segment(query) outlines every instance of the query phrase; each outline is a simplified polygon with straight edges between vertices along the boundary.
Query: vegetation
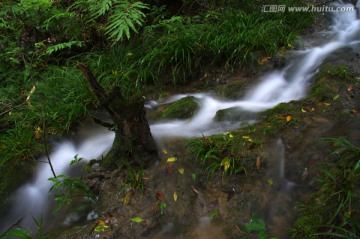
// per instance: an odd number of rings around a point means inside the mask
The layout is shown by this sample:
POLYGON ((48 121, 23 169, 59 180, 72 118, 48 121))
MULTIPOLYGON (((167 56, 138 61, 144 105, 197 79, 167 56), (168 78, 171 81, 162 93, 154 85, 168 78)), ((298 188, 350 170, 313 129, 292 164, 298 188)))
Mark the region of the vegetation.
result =
POLYGON ((205 171, 209 176, 216 172, 221 170, 226 174, 230 175, 242 172, 247 173, 247 169, 254 169, 256 162, 256 153, 250 153, 249 150, 261 146, 261 142, 246 135, 244 135, 244 130, 239 132, 229 133, 221 135, 209 136, 211 137, 193 138, 188 142, 187 147, 190 153, 194 155, 199 162, 206 167, 205 171))
MULTIPOLYGON (((232 71, 256 62, 260 57, 275 54, 280 47, 290 47, 297 34, 312 21, 312 14, 301 14, 302 21, 298 21, 298 15, 293 13, 271 14, 260 14, 259 3, 247 3, 238 7, 239 1, 232 1, 228 4, 202 3, 183 3, 183 12, 173 13, 174 3, 165 6, 151 5, 144 2, 122 1, 89 1, 79 0, 75 1, 24 0, 17 2, 4 0, 0 5, 0 29, 4 36, 0 42, 0 112, 0 146, 1 150, 0 167, 2 178, 10 178, 15 175, 5 169, 11 165, 20 165, 44 152, 43 138, 37 136, 40 128, 47 139, 53 136, 66 133, 82 119, 90 114, 90 110, 99 106, 85 81, 76 68, 76 61, 87 62, 103 87, 107 90, 112 84, 120 85, 125 97, 144 90, 147 84, 181 83, 197 76, 204 64, 223 66, 232 71)), ((6 180, 2 180, 0 195, 5 195, 9 189, 6 180)), ((288 0, 286 4, 296 4, 292 1, 288 0)))
POLYGON ((325 166, 319 178, 320 188, 301 209, 299 218, 296 221, 291 232, 291 238, 316 238, 323 236, 329 238, 359 238, 360 224, 360 209, 358 203, 360 197, 359 190, 360 186, 359 182, 360 178, 360 148, 351 143, 348 139, 341 137, 339 138, 330 138, 325 140, 333 144, 334 148, 332 152, 333 158, 333 162, 325 166))

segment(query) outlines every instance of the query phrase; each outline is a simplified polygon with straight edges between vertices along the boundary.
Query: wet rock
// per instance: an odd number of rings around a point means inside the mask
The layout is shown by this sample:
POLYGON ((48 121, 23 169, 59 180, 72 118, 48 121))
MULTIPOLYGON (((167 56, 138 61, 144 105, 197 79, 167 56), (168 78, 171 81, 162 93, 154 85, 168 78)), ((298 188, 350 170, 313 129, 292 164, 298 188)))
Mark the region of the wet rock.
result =
POLYGON ((187 96, 171 104, 163 110, 161 118, 164 119, 185 119, 190 118, 194 115, 197 110, 199 106, 197 102, 196 101, 195 97, 191 96, 187 96))

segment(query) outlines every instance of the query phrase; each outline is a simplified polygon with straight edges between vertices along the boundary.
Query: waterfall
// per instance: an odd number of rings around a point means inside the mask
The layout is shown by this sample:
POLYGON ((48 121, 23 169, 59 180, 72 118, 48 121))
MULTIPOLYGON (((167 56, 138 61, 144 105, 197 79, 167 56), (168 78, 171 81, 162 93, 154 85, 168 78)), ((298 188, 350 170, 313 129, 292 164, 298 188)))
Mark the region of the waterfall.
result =
MULTIPOLYGON (((332 53, 340 49, 360 44, 359 37, 360 22, 357 18, 356 11, 351 12, 343 12, 333 13, 333 23, 327 33, 329 40, 322 45, 303 50, 299 50, 284 69, 271 72, 262 77, 257 85, 247 93, 244 98, 233 102, 228 102, 216 99, 208 94, 188 94, 195 97, 200 104, 200 108, 193 118, 188 120, 174 120, 155 123, 151 125, 152 134, 156 137, 189 137, 213 134, 239 128, 243 122, 215 122, 214 117, 218 110, 225 109, 232 107, 237 107, 245 112, 260 112, 273 107, 280 103, 295 100, 299 100, 306 97, 307 91, 309 87, 311 78, 315 75, 317 70, 324 60, 332 53)), ((188 96, 183 94, 171 97, 169 101, 164 102, 163 104, 169 103, 177 99, 188 96)), ((351 4, 343 4, 340 6, 351 6, 351 4)), ((156 102, 155 106, 160 105, 156 102)), ((360 0, 357 5, 360 6, 360 0)), ((247 123, 252 123, 252 121, 248 121, 247 123)))

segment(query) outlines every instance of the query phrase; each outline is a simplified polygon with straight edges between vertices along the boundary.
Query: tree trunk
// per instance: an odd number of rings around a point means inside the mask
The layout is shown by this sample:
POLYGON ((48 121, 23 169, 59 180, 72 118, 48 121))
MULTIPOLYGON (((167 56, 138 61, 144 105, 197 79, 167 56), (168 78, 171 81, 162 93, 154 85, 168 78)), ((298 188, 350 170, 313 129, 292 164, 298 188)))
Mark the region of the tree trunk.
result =
POLYGON ((99 84, 87 65, 83 63, 79 63, 77 66, 83 73, 97 98, 100 103, 110 115, 113 121, 115 134, 115 139, 112 147, 110 151, 103 160, 102 165, 107 168, 122 167, 125 165, 136 165, 142 167, 147 167, 153 162, 157 160, 158 156, 155 143, 150 131, 150 127, 146 118, 146 111, 144 105, 144 97, 134 94, 128 101, 122 94, 119 86, 113 86, 107 94, 100 84, 99 84))

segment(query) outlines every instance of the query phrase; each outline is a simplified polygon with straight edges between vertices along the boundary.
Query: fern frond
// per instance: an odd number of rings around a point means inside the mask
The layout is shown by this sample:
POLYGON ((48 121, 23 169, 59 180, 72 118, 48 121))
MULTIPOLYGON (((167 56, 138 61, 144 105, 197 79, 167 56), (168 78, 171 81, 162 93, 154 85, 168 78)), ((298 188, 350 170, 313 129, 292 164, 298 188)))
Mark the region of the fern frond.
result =
POLYGON ((141 2, 137 2, 131 3, 127 1, 119 1, 114 7, 112 14, 109 18, 109 24, 105 30, 107 35, 111 38, 115 38, 116 41, 121 41, 126 34, 127 39, 130 39, 130 29, 136 33, 137 33, 137 29, 136 29, 135 25, 141 26, 144 21, 145 15, 141 10, 144 9, 149 9, 148 5, 141 2))
POLYGON ((49 55, 50 55, 58 51, 62 50, 66 48, 72 48, 70 47, 75 46, 82 47, 84 43, 83 41, 69 41, 71 42, 60 43, 55 45, 49 46, 46 50, 46 54, 49 55))
POLYGON ((89 8, 89 9, 92 14, 91 14, 93 18, 97 18, 104 15, 106 13, 110 10, 114 2, 114 0, 99 0, 101 1, 90 2, 92 3, 89 8))

